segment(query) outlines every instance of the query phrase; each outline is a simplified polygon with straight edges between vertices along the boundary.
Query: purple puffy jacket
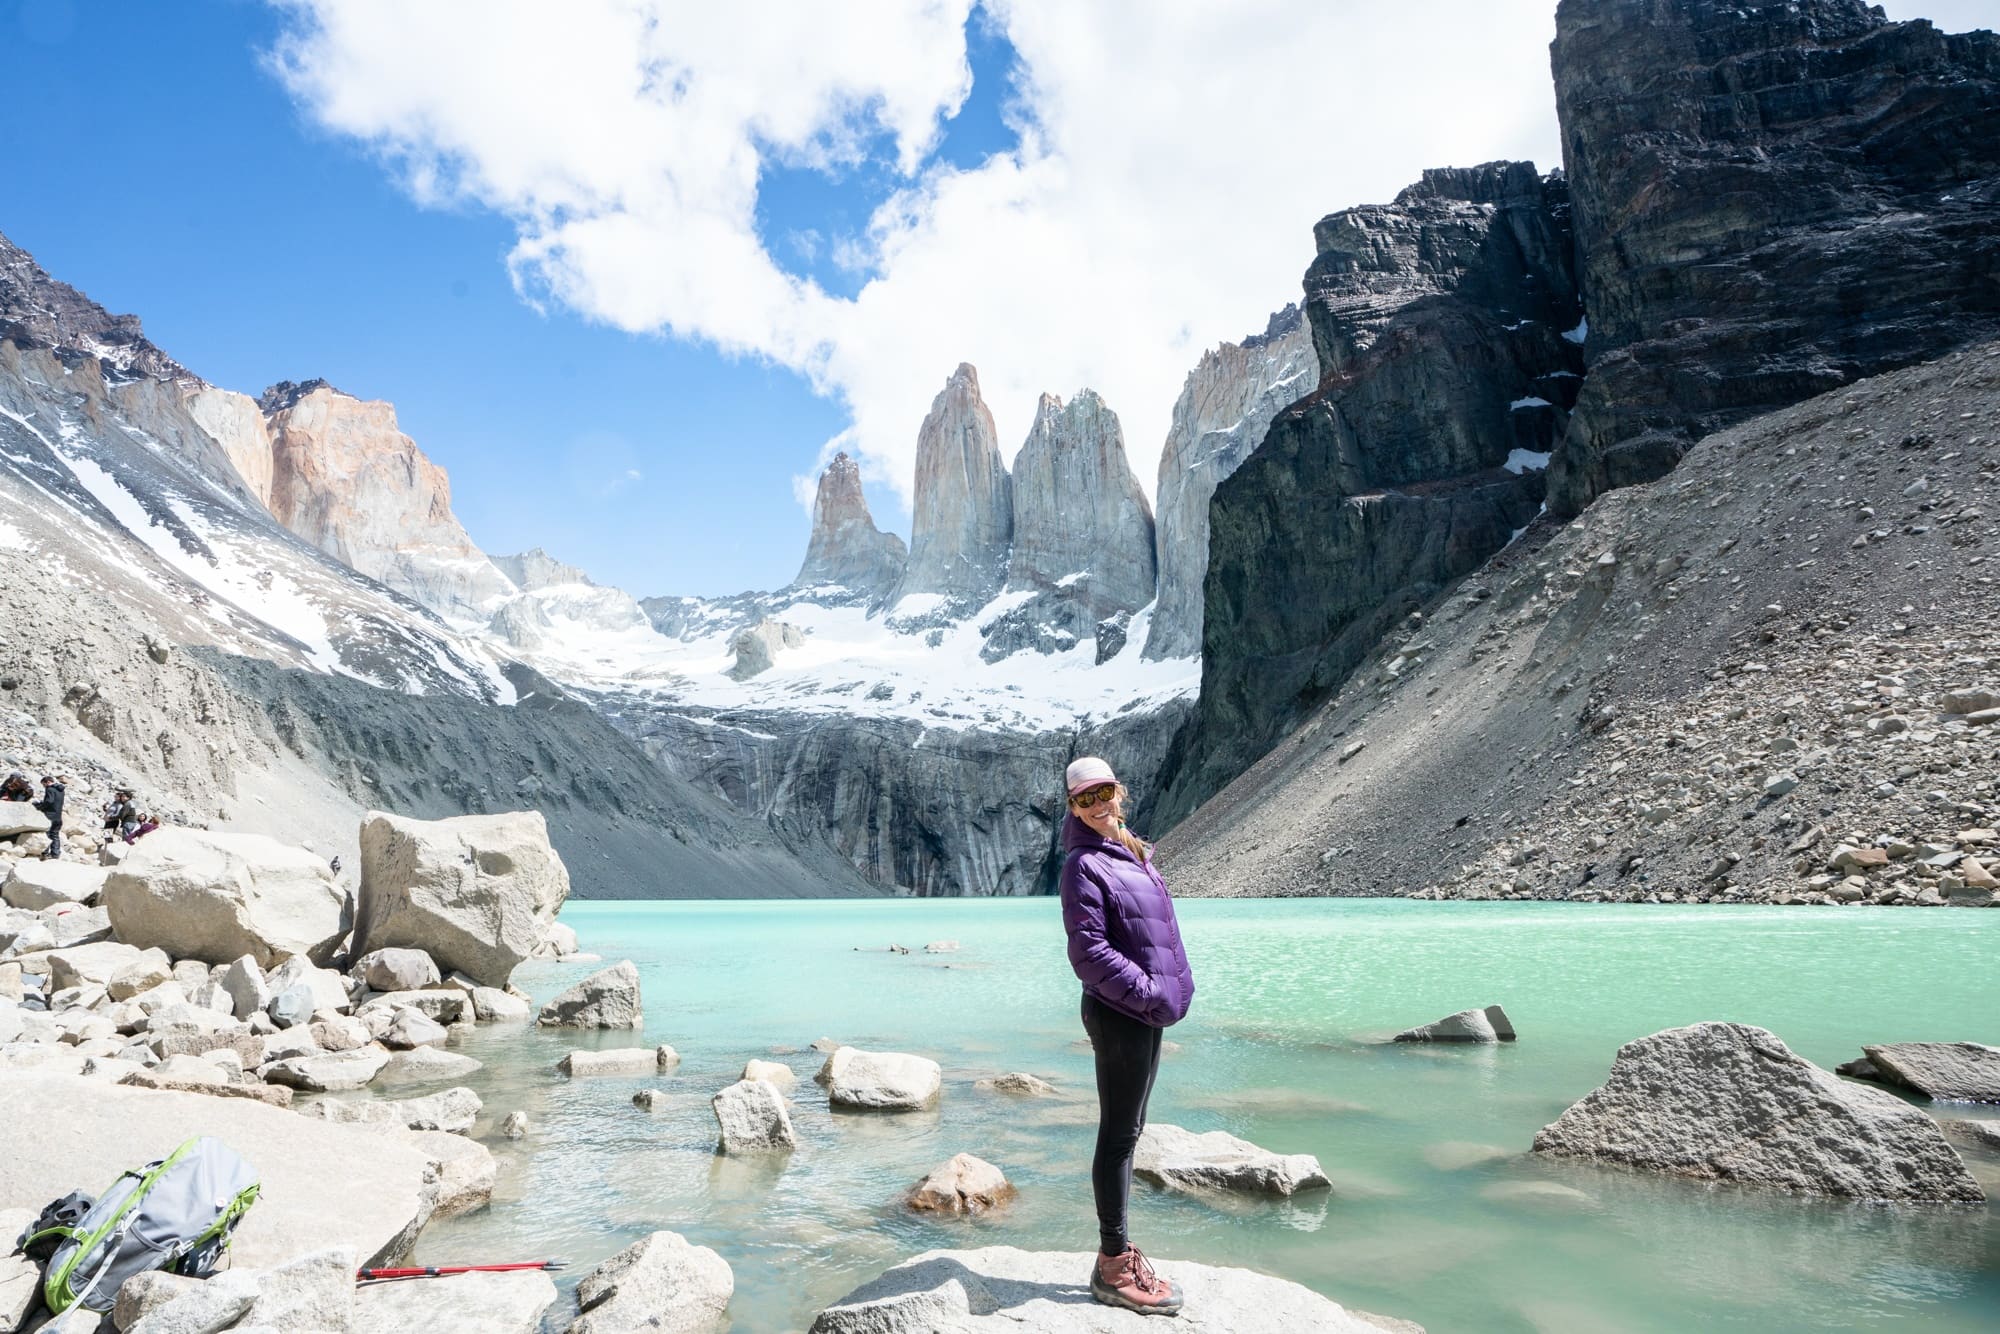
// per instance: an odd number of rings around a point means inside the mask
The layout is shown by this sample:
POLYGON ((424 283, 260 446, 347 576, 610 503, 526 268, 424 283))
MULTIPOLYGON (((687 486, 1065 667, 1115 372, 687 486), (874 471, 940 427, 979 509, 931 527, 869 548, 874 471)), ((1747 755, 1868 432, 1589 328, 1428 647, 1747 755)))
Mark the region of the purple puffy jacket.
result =
POLYGON ((1151 862, 1139 863, 1121 843, 1099 836, 1073 814, 1066 814, 1063 835, 1065 858, 1059 884, 1070 961, 1086 992, 1116 1010, 1158 1028, 1168 1027, 1185 1017, 1195 991, 1171 898, 1164 882, 1151 862))

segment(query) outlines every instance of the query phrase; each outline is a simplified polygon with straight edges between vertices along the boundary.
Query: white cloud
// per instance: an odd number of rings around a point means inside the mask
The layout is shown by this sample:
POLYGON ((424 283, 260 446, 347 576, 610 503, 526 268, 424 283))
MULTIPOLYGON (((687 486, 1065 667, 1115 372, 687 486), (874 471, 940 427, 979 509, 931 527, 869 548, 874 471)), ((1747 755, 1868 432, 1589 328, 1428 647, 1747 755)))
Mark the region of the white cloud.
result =
POLYGON ((793 367, 848 404, 853 422, 837 443, 907 496, 919 420, 957 361, 974 362, 1009 455, 1025 436, 1038 394, 1095 387, 1121 416, 1137 473, 1150 491, 1173 400, 1203 347, 1258 330, 1268 311, 1296 297, 1315 219, 1337 207, 1387 200, 1429 166, 1531 156, 1546 170, 1558 156, 1547 59, 1551 0, 1242 0, 1228 7, 1188 0, 1036 4, 991 0, 992 16, 1018 52, 1020 147, 963 172, 929 158, 942 128, 970 92, 964 33, 970 0, 898 0, 853 7, 806 0, 719 7, 654 0, 431 0, 282 0, 293 21, 272 60, 290 89, 321 125, 374 145, 420 202, 477 204, 512 218, 520 236, 509 262, 522 292, 630 330, 661 330, 793 367), (763 247, 754 220, 762 167, 843 165, 886 137, 907 186, 877 212, 866 238, 833 237, 832 260, 873 276, 851 300, 793 276, 763 247))

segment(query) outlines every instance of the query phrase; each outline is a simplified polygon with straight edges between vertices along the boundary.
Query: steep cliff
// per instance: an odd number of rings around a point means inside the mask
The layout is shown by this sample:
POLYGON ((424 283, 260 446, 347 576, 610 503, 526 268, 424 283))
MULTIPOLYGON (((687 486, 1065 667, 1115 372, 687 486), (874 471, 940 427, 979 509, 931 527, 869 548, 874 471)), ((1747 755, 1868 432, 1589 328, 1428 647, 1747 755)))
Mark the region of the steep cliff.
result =
POLYGON ((579 568, 556 560, 539 546, 514 555, 488 557, 492 563, 518 588, 524 591, 534 591, 566 584, 591 585, 593 581, 579 568))
POLYGON ((321 382, 285 383, 271 387, 261 399, 272 443, 270 509, 288 529, 350 566, 449 616, 483 619, 515 589, 472 541, 451 511, 449 478, 398 429, 392 404, 360 400, 321 382))
POLYGON ((843 452, 838 453, 819 478, 807 551, 792 589, 822 589, 837 597, 842 589, 873 606, 886 601, 902 578, 909 555, 900 537, 877 529, 868 507, 858 464, 843 452))
POLYGON ((1153 517, 1149 503, 1129 468, 1119 419, 1095 392, 1084 388, 1067 404, 1050 393, 1041 397, 1032 427, 1012 466, 1013 538, 1008 577, 1009 588, 1040 591, 1062 589, 1098 617, 1136 611, 1154 600, 1156 581, 1153 517))
POLYGON ((1551 511, 1571 516, 1606 489, 1661 477, 1696 438, 1728 424, 2000 331, 2000 37, 1988 31, 1946 36, 1921 19, 1893 24, 1861 0, 1561 0, 1551 58, 1589 309, 1589 378, 1550 471, 1551 511))
POLYGON ((1319 372, 1308 326, 1296 304, 1272 316, 1265 333, 1209 350, 1189 375, 1175 406, 1157 477, 1157 535, 1158 598, 1143 651, 1148 659, 1191 657, 1200 653, 1203 615, 1202 593, 1209 557, 1209 505, 1215 489, 1260 444, 1276 414, 1316 385, 1319 372))
POLYGON ((193 388, 203 382, 146 338, 137 315, 113 315, 73 287, 48 275, 25 251, 0 234, 0 340, 12 342, 17 348, 61 350, 73 357, 89 357, 100 363, 100 373, 114 380, 140 375, 193 388))
POLYGON ((1013 518, 1010 478, 1001 459, 993 420, 980 395, 976 369, 961 363, 935 399, 920 429, 914 489, 912 542, 907 565, 895 599, 922 598, 911 609, 917 616, 932 610, 963 613, 983 605, 1000 588, 1006 574, 1013 518))
POLYGON ((1562 182, 1540 178, 1530 163, 1498 163, 1472 169, 1429 171, 1391 205, 1351 209, 1325 218, 1314 229, 1319 254, 1306 274, 1306 309, 1322 374, 1316 390, 1278 415, 1261 446, 1216 490, 1211 506, 1201 695, 1194 721, 1175 746, 1162 812, 1169 822, 1182 817, 1247 766, 1340 684, 1384 630, 1447 582, 1475 568, 1532 521, 1542 496, 1541 473, 1577 381, 1579 350, 1561 334, 1580 320, 1562 182))

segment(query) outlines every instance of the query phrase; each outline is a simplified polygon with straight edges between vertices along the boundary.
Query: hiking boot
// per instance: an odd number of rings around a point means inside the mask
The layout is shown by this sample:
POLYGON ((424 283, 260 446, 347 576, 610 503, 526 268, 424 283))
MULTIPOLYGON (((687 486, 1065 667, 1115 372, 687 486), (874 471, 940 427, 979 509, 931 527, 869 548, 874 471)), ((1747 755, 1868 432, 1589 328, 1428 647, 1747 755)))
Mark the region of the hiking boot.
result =
POLYGON ((1121 1307, 1145 1314, 1178 1315, 1184 1300, 1179 1286, 1159 1277, 1151 1265, 1137 1248, 1129 1245, 1118 1257, 1098 1255, 1092 1274, 1090 1287, 1093 1298, 1103 1304, 1121 1307))

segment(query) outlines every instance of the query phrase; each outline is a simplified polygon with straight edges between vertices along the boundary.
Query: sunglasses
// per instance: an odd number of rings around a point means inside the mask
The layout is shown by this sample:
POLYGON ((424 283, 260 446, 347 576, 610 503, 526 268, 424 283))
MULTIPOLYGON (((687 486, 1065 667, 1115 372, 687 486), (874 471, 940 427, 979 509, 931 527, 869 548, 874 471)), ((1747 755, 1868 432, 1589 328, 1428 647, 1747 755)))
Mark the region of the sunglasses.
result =
POLYGON ((1111 801, 1117 794, 1116 784, 1104 784, 1073 795, 1069 800, 1080 809, 1087 809, 1099 803, 1111 801))

